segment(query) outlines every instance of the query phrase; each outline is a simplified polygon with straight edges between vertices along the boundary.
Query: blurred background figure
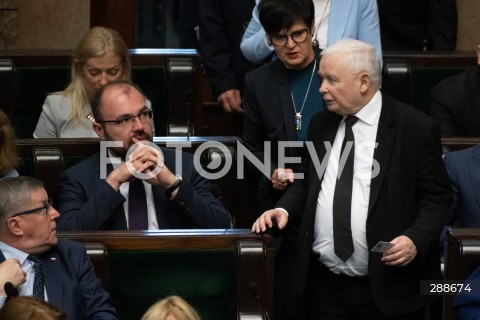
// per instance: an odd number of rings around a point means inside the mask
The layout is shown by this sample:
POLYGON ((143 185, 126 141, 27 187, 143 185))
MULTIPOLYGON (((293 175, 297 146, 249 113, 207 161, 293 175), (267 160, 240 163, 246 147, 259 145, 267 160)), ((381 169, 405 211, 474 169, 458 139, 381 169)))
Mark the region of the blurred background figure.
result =
POLYGON ((15 135, 10 120, 6 114, 0 109, 0 180, 5 178, 18 176, 18 172, 16 171, 16 167, 20 164, 21 160, 18 154, 14 143, 15 139, 15 135))
POLYGON ((33 320, 31 319, 40 320, 67 320, 66 314, 61 310, 55 307, 43 300, 29 296, 22 296, 9 300, 0 310, 0 319, 5 320, 33 320))
POLYGON ((431 101, 429 111, 429 115, 436 119, 440 125, 442 137, 480 137, 480 127, 477 122, 480 117, 480 44, 476 46, 477 56, 477 66, 472 67, 457 75, 443 80, 434 87, 431 92, 431 101))
POLYGON ((455 0, 405 0, 401 1, 383 0, 377 0, 380 19, 380 24, 382 47, 383 51, 454 51, 456 46, 457 28, 457 9, 455 0))
POLYGON ((226 112, 242 112, 242 104, 243 84, 245 73, 254 67, 242 54, 240 50, 240 43, 246 27, 251 19, 252 10, 254 6, 254 0, 245 0, 241 1, 233 0, 202 0, 202 4, 198 9, 200 23, 199 28, 200 49, 202 57, 214 98, 220 103, 226 112))
MULTIPOLYGON (((35 130, 33 134, 34 138, 79 138, 98 137, 93 130, 91 119, 86 118, 91 112, 90 102, 94 94, 100 87, 113 80, 122 79, 131 80, 131 64, 127 47, 119 33, 113 29, 102 27, 93 27, 81 38, 73 53, 71 71, 71 82, 65 90, 48 95, 44 103, 42 111, 35 130)), ((147 101, 148 107, 151 108, 151 103, 147 101)))

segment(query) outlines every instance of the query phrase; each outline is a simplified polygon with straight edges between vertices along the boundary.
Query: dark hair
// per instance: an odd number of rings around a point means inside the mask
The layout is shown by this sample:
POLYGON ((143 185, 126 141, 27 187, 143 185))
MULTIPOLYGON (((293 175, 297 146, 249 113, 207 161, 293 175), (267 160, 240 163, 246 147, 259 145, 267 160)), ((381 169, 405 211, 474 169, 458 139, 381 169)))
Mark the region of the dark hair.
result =
POLYGON ((47 302, 46 301, 29 296, 22 296, 13 298, 6 302, 0 310, 0 319, 5 320, 28 320, 32 319, 39 320, 67 320, 66 313, 47 302))
POLYGON ((115 80, 108 83, 98 89, 94 95, 91 102, 91 107, 93 116, 95 120, 102 120, 101 112, 102 104, 102 99, 104 91, 109 87, 118 86, 123 86, 125 89, 125 93, 128 94, 129 90, 132 88, 136 89, 146 100, 146 97, 141 89, 137 85, 132 82, 128 80, 118 79, 120 80, 115 80))
POLYGON ((288 29, 299 20, 303 22, 309 27, 314 23, 314 17, 315 13, 313 1, 311 0, 262 0, 259 4, 258 8, 260 21, 266 33, 271 35, 275 34, 284 29, 288 29))

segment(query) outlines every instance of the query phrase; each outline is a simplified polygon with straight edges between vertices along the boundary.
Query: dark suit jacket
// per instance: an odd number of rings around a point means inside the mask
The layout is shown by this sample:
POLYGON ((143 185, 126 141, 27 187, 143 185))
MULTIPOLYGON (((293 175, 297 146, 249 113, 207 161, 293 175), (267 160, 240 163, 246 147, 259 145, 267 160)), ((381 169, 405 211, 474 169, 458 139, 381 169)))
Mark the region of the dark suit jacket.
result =
MULTIPOLYGON (((97 278, 90 260, 83 245, 66 239, 59 239, 58 244, 40 256, 41 258, 46 290, 49 303, 65 311, 69 320, 101 319, 105 320, 109 319, 113 320, 118 319, 117 313, 112 304, 110 296, 103 288, 100 282, 97 278)), ((4 256, 0 251, 0 263, 6 260, 4 256)))
MULTIPOLYGON (((406 267, 389 267, 380 261, 381 255, 373 253, 369 255, 368 264, 369 279, 374 298, 381 311, 387 315, 396 315, 411 312, 427 304, 431 297, 420 295, 420 280, 440 279, 440 253, 438 241, 440 233, 450 217, 451 189, 447 174, 441 158, 442 152, 438 125, 432 119, 418 111, 383 94, 383 101, 376 141, 378 145, 374 152, 374 159, 380 164, 380 172, 371 182, 368 216, 366 223, 366 233, 368 248, 373 248, 378 241, 389 241, 400 235, 408 236, 414 243, 418 252, 417 257, 406 267)), ((319 176, 310 161, 306 180, 296 180, 276 205, 285 208, 289 213, 289 223, 300 223, 296 261, 294 295, 303 292, 306 282, 312 249, 316 205, 323 175, 319 176)), ((309 128, 309 140, 313 141, 320 161, 324 158, 326 151, 324 141, 333 143, 341 117, 331 112, 326 111, 320 113, 313 119, 309 128)))
MULTIPOLYGON (((263 163, 264 159, 264 142, 271 142, 271 154, 270 159, 265 159, 271 161, 271 170, 268 177, 262 175, 258 187, 258 195, 260 199, 274 198, 275 200, 269 208, 278 200, 279 193, 272 188, 270 178, 274 170, 278 168, 278 141, 297 141, 297 136, 294 121, 295 114, 291 96, 290 82, 286 69, 281 60, 277 59, 268 64, 248 73, 245 79, 244 110, 244 139, 246 147, 263 163)), ((301 157, 302 148, 286 148, 285 156, 290 157, 301 157)), ((303 172, 303 164, 287 164, 286 168, 291 168, 296 172, 303 172)), ((309 95, 314 93, 320 95, 318 89, 312 88, 309 95)), ((323 106, 319 105, 318 111, 323 110, 323 106)), ((317 67, 319 63, 318 56, 316 52, 317 67)), ((305 123, 302 130, 307 130, 305 123)))
POLYGON ((456 295, 454 299, 453 303, 457 316, 457 320, 474 320, 479 318, 480 314, 480 268, 477 268, 468 278, 464 283, 465 285, 469 284, 471 291, 464 291, 456 295))
MULTIPOLYGON (((59 183, 59 211, 61 215, 57 223, 58 230, 125 230, 127 226, 123 204, 126 199, 121 193, 116 191, 104 180, 100 178, 100 154, 95 154, 64 172, 59 183)), ((195 170, 193 164, 193 154, 182 153, 182 183, 174 199, 168 201, 164 189, 158 186, 152 186, 152 190, 159 229, 212 228, 230 228, 230 217, 228 212, 219 200, 213 196, 209 181, 199 175, 195 170)), ((177 172, 175 164, 175 150, 162 148, 165 164, 173 172, 177 172)))
POLYGON ((480 227, 480 197, 478 191, 480 188, 480 146, 476 146, 464 150, 446 153, 444 157, 444 162, 451 181, 453 186, 454 196, 454 200, 453 209, 454 217, 451 223, 453 227, 467 228, 480 227))
POLYGON ((432 117, 438 120, 441 128, 443 137, 453 137, 457 136, 464 137, 480 137, 480 127, 479 123, 480 115, 480 66, 476 66, 455 76, 449 78, 442 81, 433 88, 431 92, 431 103, 429 113, 432 117))
POLYGON ((377 0, 379 14, 381 39, 383 51, 396 51, 400 50, 405 51, 421 51, 425 50, 446 51, 454 51, 456 44, 457 22, 456 0, 404 0, 400 1, 382 0, 377 0))
POLYGON ((249 62, 242 54, 240 50, 240 43, 245 29, 251 18, 253 8, 255 4, 255 0, 202 0, 198 8, 200 35, 200 49, 202 56, 212 89, 213 94, 215 98, 225 91, 237 89, 243 92, 243 84, 245 73, 254 68, 254 65, 249 62))

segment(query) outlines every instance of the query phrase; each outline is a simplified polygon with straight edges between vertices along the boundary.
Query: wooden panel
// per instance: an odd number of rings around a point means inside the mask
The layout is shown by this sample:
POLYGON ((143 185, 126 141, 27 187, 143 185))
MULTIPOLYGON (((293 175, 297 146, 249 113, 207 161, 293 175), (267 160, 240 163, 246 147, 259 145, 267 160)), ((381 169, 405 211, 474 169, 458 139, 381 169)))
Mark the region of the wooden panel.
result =
POLYGON ((90 27, 97 26, 105 26, 117 30, 123 38, 128 48, 135 48, 137 45, 136 37, 137 23, 137 0, 90 0, 90 27))

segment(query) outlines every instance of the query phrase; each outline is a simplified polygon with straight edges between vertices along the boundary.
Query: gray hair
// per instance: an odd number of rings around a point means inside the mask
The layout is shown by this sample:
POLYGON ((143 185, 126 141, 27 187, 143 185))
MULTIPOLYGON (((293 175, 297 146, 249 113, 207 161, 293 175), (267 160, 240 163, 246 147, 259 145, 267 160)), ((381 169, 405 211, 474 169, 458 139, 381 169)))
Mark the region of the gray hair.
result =
POLYGON ((44 188, 43 182, 37 179, 31 177, 23 176, 18 177, 8 178, 0 180, 0 220, 4 221, 8 214, 13 210, 17 210, 19 206, 26 203, 30 203, 31 199, 31 193, 40 189, 44 188))
POLYGON ((380 88, 382 79, 380 58, 377 56, 375 48, 369 44, 358 40, 347 38, 343 38, 325 49, 321 52, 321 56, 326 56, 331 54, 340 53, 345 54, 346 58, 344 62, 345 66, 355 74, 359 74, 365 72, 369 75, 372 83, 376 88, 380 88))

